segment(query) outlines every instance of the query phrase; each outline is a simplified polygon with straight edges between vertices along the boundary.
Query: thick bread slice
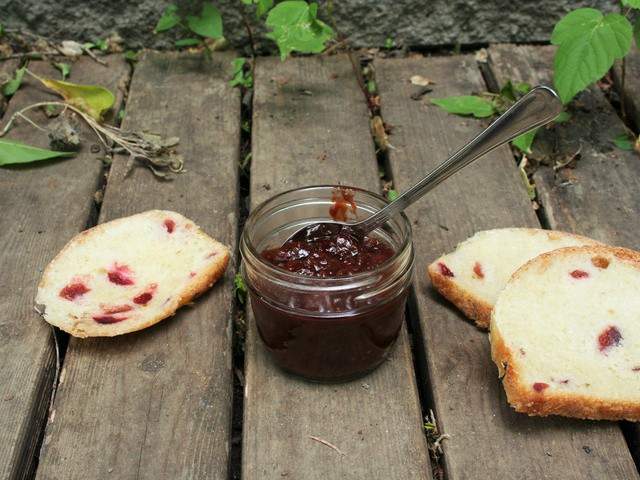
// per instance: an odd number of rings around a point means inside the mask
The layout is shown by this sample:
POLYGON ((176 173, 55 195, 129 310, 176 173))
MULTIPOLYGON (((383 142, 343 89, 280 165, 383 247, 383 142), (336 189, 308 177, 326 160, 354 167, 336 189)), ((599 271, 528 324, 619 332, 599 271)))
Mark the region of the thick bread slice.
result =
POLYGON ((490 333, 492 357, 502 378, 508 401, 517 411, 542 416, 554 414, 587 419, 640 420, 640 253, 625 249, 602 246, 564 248, 544 254, 529 262, 516 272, 500 295, 493 312, 490 333))
POLYGON ((439 258, 428 267, 428 273, 435 288, 481 328, 489 328, 491 311, 499 294, 513 273, 526 262, 542 253, 563 247, 600 244, 594 240, 584 237, 563 232, 528 228, 505 228, 478 232, 474 236, 459 244, 454 251, 439 258))
POLYGON ((227 248, 207 235, 194 223, 180 214, 169 211, 153 210, 98 225, 75 236, 46 268, 38 288, 36 303, 46 321, 77 337, 114 336, 146 328, 173 314, 180 307, 210 287, 224 272, 229 260, 229 252, 227 248))

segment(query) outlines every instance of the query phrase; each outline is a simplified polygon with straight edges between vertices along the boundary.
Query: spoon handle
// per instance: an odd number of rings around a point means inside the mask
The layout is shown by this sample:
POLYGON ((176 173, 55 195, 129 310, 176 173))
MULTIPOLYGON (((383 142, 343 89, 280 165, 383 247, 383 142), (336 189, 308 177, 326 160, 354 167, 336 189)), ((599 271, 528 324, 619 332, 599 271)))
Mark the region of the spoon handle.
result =
POLYGON ((491 125, 429 173, 421 180, 385 207, 357 225, 359 230, 365 233, 369 232, 382 225, 392 217, 403 210, 443 181, 478 158, 524 133, 547 123, 554 119, 562 110, 562 103, 556 93, 551 88, 544 86, 538 86, 524 96, 494 121, 491 125))

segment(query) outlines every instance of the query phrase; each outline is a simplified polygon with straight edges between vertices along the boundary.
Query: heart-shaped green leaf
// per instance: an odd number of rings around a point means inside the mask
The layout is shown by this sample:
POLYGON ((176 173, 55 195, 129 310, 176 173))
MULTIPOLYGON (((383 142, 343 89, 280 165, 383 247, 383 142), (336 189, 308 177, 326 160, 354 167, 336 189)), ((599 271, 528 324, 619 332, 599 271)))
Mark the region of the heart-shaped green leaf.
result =
POLYGON ((265 36, 277 42, 282 61, 293 51, 305 53, 318 53, 323 50, 327 41, 334 37, 334 31, 323 22, 317 19, 318 4, 314 3, 309 4, 305 1, 288 0, 278 3, 269 13, 266 20, 266 26, 273 30, 265 36))
POLYGON ((175 4, 169 4, 165 9, 154 30, 154 34, 155 33, 166 31, 174 27, 179 23, 180 19, 179 15, 177 14, 178 8, 175 4))
POLYGON ((602 78, 612 66, 615 60, 624 57, 630 49, 632 38, 632 27, 627 18, 619 14, 609 14, 605 16, 599 11, 591 8, 581 8, 571 12, 561 19, 555 27, 552 35, 551 42, 559 46, 556 52, 554 60, 554 83, 563 102, 567 103, 578 93, 594 82, 602 78))
POLYGON ((0 166, 14 164, 27 163, 55 158, 72 156, 75 152, 62 152, 43 149, 27 145, 22 143, 5 140, 0 140, 0 166))
POLYGON ((205 37, 217 39, 222 37, 223 33, 222 19, 219 11, 212 3, 206 3, 202 5, 201 15, 197 16, 190 15, 186 17, 187 24, 190 30, 197 34, 205 37))

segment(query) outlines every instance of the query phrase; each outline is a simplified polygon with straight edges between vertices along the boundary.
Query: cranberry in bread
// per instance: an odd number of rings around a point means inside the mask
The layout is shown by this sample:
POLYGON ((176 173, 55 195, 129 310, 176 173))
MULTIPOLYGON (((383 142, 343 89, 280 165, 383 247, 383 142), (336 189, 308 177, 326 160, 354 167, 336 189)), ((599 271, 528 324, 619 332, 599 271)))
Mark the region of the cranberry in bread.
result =
POLYGON ((499 294, 513 273, 526 262, 540 254, 562 247, 599 244, 595 241, 584 237, 563 232, 529 228, 505 228, 478 232, 474 236, 459 244, 454 251, 439 258, 428 267, 428 273, 435 288, 481 328, 489 328, 491 311, 499 294))
POLYGON ((114 336, 146 328, 174 314, 177 309, 213 285, 223 275, 229 260, 229 252, 227 248, 207 235, 192 221, 177 213, 169 211, 153 210, 98 225, 75 236, 46 268, 38 288, 36 303, 46 321, 77 337, 114 336))
POLYGON ((553 414, 587 419, 640 420, 640 253, 625 249, 603 246, 567 247, 547 253, 532 260, 517 271, 499 296, 492 314, 490 333, 492 357, 498 368, 509 403, 519 412, 542 416, 553 414))

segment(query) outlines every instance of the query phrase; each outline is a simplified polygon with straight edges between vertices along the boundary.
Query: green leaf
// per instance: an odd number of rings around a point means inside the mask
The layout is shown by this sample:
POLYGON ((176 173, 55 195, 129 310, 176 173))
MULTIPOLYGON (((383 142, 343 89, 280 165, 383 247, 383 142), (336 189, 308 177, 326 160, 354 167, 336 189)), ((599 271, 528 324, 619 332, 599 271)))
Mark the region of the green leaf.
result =
POLYGON ((165 9, 154 30, 154 33, 158 33, 169 30, 176 26, 180 22, 180 18, 178 14, 177 15, 178 8, 175 4, 169 4, 165 9))
POLYGON ((62 157, 68 157, 74 155, 74 152, 62 152, 43 149, 27 145, 22 143, 5 140, 0 140, 0 166, 3 165, 26 163, 62 157))
POLYGON ((393 49, 395 46, 395 42, 393 38, 391 37, 387 37, 385 40, 384 44, 384 48, 387 49, 393 49))
POLYGON ((71 66, 69 64, 60 62, 62 63, 55 63, 53 64, 55 68, 56 68, 60 71, 62 76, 62 80, 66 80, 66 79, 69 75, 71 70, 71 66))
POLYGON ((495 108, 492 102, 484 98, 476 96, 453 96, 451 97, 431 99, 431 102, 447 111, 447 112, 460 115, 472 115, 478 118, 483 118, 491 116, 495 113, 495 108))
POLYGON ((613 142, 619 149, 623 150, 627 150, 629 151, 634 149, 634 139, 630 137, 627 133, 622 133, 613 138, 613 142))
POLYGON ((500 96, 508 100, 515 101, 518 96, 524 94, 528 93, 531 89, 531 85, 525 82, 512 82, 511 80, 507 80, 503 86, 500 91, 500 96))
POLYGON ((622 0, 622 4, 625 6, 630 7, 636 9, 640 9, 640 0, 622 0))
POLYGON ((594 82, 602 78, 612 66, 615 60, 624 57, 630 49, 632 37, 632 27, 629 21, 623 16, 619 14, 609 14, 605 16, 599 11, 591 8, 581 8, 571 12, 561 19, 555 27, 552 35, 551 42, 559 46, 556 52, 554 60, 554 83, 562 100, 566 104, 578 93, 594 82))
POLYGON ((640 48, 640 15, 637 16, 633 29, 633 33, 635 38, 636 46, 639 50, 640 48))
POLYGON ((249 5, 253 4, 253 0, 241 0, 243 4, 248 5, 249 5))
POLYGON ((522 152, 526 154, 532 154, 531 147, 538 129, 534 129, 519 136, 512 140, 511 144, 515 147, 522 152))
POLYGON ((185 38, 187 39, 182 39, 175 41, 175 46, 178 47, 183 47, 199 45, 203 42, 199 39, 193 38, 185 38))
POLYGON ((23 77, 26 70, 26 66, 16 70, 15 75, 11 80, 2 85, 2 94, 7 97, 11 96, 17 91, 20 86, 22 82, 23 77))
POLYGON ((236 273, 234 280, 234 285, 235 293, 236 297, 241 304, 245 304, 247 293, 247 288, 244 281, 243 277, 240 273, 236 273))
POLYGON ((248 88, 252 88, 253 80, 251 74, 245 75, 244 68, 246 62, 246 58, 237 58, 231 61, 233 68, 233 76, 230 82, 230 86, 234 87, 240 85, 248 88))
POLYGON ((129 62, 137 62, 138 58, 139 52, 138 52, 131 50, 127 50, 124 54, 124 58, 129 62))
POLYGON ((387 197, 389 201, 394 201, 399 197, 399 193, 395 190, 392 189, 387 192, 387 197))
POLYGON ((566 111, 562 111, 554 120, 555 123, 564 123, 570 120, 571 119, 571 115, 570 113, 566 111))
POLYGON ((190 30, 197 34, 205 37, 217 39, 222 37, 223 33, 222 19, 219 11, 212 3, 206 3, 201 6, 203 7, 199 16, 190 15, 186 17, 187 24, 190 30))
POLYGON ((282 61, 293 51, 304 53, 320 53, 324 48, 327 41, 334 37, 334 31, 323 22, 317 19, 318 4, 314 3, 309 4, 305 1, 288 0, 279 3, 268 14, 266 24, 272 31, 266 35, 277 43, 282 61))
POLYGON ((104 113, 112 107, 115 101, 115 97, 113 93, 104 87, 92 85, 81 85, 63 81, 37 77, 44 85, 62 96, 68 104, 74 106, 99 121, 104 113))
POLYGON ((256 12, 257 19, 258 18, 260 18, 270 10, 273 6, 273 0, 254 0, 257 5, 256 12))
POLYGON ((103 52, 108 50, 108 44, 106 40, 102 39, 99 39, 95 41, 95 47, 96 47, 103 52))

